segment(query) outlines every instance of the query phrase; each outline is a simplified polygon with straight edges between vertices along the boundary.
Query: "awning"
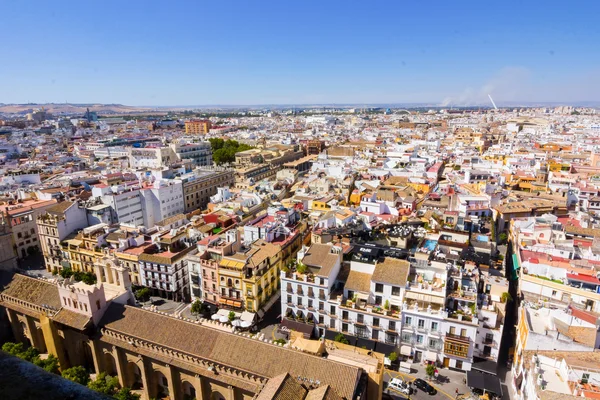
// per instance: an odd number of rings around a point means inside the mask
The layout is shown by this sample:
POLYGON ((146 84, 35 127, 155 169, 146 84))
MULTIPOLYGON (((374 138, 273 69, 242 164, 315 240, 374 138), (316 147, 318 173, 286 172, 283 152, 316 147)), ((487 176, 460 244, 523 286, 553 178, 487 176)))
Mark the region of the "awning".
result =
POLYGON ((400 352, 401 354, 407 356, 411 356, 412 352, 412 348, 409 346, 403 345, 402 347, 401 345, 400 352))
POLYGON ((229 310, 223 309, 219 309, 217 312, 218 315, 223 316, 228 316, 229 312, 229 310))
POLYGON ((497 363, 493 361, 489 360, 479 359, 475 359, 471 367, 472 370, 476 370, 482 372, 494 375, 497 375, 497 363))
POLYGON ((393 298, 392 297, 390 301, 391 305, 392 305, 400 307, 403 305, 401 300, 399 299, 393 298))
POLYGON ((467 386, 478 389, 495 394, 498 396, 502 396, 502 390, 499 378, 495 376, 471 370, 472 371, 467 371, 467 386))
POLYGON ((257 314, 246 311, 243 311, 240 317, 240 318, 242 321, 246 321, 253 322, 257 314))
POLYGON ((68 241, 66 242, 70 245, 76 246, 80 246, 83 242, 82 240, 75 239, 66 240, 68 241))
POLYGON ((430 361, 436 361, 437 359, 437 355, 436 353, 431 351, 426 351, 424 355, 425 360, 430 361))
POLYGON ((289 330, 293 330, 302 333, 307 339, 311 337, 314 329, 314 325, 300 322, 292 320, 285 318, 283 318, 281 322, 281 326, 288 328, 289 330))
POLYGON ((406 298, 424 302, 442 305, 446 304, 445 303, 445 298, 443 297, 434 296, 430 295, 408 291, 406 293, 406 298))

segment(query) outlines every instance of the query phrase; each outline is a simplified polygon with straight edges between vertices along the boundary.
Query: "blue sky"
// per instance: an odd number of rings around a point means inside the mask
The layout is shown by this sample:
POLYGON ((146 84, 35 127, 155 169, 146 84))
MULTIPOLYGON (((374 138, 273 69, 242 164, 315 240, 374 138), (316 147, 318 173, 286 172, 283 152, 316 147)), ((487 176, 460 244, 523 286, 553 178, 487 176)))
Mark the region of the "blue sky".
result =
POLYGON ((0 103, 45 102, 94 102, 139 105, 278 104, 427 102, 459 105, 486 102, 489 92, 500 106, 503 101, 600 101, 600 2, 596 1, 382 1, 150 1, 5 1, 0 1, 0 103))

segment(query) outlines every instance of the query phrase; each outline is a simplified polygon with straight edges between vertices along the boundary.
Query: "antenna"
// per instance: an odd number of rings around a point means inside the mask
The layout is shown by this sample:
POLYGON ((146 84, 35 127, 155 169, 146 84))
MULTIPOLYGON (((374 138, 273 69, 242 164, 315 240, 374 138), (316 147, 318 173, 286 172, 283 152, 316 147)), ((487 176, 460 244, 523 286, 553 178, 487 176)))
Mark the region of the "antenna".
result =
POLYGON ((488 96, 491 102, 494 107, 495 110, 498 110, 498 108, 492 98, 490 94, 488 94, 488 96))

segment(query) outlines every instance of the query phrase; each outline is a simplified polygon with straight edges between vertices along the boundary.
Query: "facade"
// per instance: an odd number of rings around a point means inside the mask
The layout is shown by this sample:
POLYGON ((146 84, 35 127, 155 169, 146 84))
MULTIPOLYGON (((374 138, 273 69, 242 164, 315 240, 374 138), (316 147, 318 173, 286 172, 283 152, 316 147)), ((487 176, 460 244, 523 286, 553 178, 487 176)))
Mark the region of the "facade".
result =
POLYGON ((150 228, 155 226, 158 222, 184 212, 184 203, 182 186, 182 182, 178 180, 167 180, 161 179, 155 180, 153 184, 145 187, 140 191, 143 211, 143 225, 150 228))
POLYGON ((205 134, 209 133, 212 125, 210 120, 192 120, 185 122, 185 133, 188 134, 198 135, 199 134, 205 134))
POLYGON ((92 196, 101 200, 104 204, 109 205, 111 209, 112 219, 122 223, 134 226, 144 225, 144 209, 140 189, 138 185, 127 186, 121 185, 109 187, 108 185, 95 185, 92 189, 92 196))
POLYGON ((81 204, 67 200, 46 209, 46 213, 38 216, 36 222, 39 235, 41 248, 47 271, 52 271, 62 269, 63 254, 61 242, 69 235, 88 226, 87 214, 85 207, 81 204))
POLYGON ((26 200, 14 205, 6 205, 2 206, 2 212, 11 232, 16 254, 19 259, 25 258, 32 250, 40 248, 37 224, 36 225, 37 217, 43 214, 47 208, 54 206, 57 200, 37 201, 39 200, 26 200))
POLYGON ((217 167, 209 169, 197 169, 187 174, 181 176, 182 185, 184 204, 184 212, 188 213, 198 209, 203 210, 210 201, 210 197, 216 195, 219 187, 233 186, 234 182, 234 171, 217 167))
POLYGON ((151 289, 156 295, 177 301, 190 301, 189 284, 189 274, 185 257, 188 254, 196 251, 196 247, 191 245, 185 241, 187 228, 183 227, 171 231, 158 237, 154 243, 148 247, 138 256, 139 270, 142 285, 151 289))
POLYGON ((169 147, 155 147, 139 148, 133 147, 129 149, 129 164, 130 168, 135 169, 146 168, 159 169, 165 166, 169 166, 179 160, 173 148, 169 147))
POLYGON ((210 142, 204 142, 180 143, 170 145, 172 149, 173 149, 179 160, 192 160, 192 167, 210 166, 213 164, 212 157, 212 148, 210 142))

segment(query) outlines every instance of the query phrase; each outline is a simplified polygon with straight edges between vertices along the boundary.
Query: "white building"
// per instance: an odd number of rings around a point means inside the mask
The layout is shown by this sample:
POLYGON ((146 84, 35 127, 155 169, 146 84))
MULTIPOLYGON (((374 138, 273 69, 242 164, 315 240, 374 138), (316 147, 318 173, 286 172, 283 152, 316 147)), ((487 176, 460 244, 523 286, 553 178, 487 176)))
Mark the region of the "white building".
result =
POLYGON ((184 205, 182 183, 180 180, 155 180, 151 186, 144 187, 141 191, 142 198, 144 225, 149 228, 154 226, 158 222, 170 217, 184 212, 184 205))

